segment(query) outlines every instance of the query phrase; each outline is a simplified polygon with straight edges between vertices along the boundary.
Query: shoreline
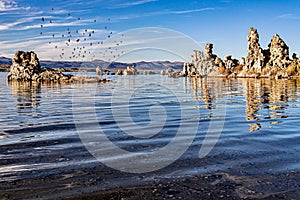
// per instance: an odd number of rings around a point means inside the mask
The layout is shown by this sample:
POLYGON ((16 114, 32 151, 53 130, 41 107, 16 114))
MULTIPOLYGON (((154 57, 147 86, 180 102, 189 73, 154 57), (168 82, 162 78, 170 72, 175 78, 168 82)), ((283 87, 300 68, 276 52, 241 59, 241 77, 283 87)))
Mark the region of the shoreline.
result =
POLYGON ((219 172, 195 175, 190 175, 183 177, 164 179, 159 179, 153 183, 143 183, 143 185, 139 185, 120 187, 120 186, 110 189, 101 189, 101 177, 92 183, 85 180, 94 175, 92 171, 88 171, 84 179, 78 177, 74 178, 70 178, 72 183, 76 185, 74 188, 62 188, 58 185, 53 185, 49 186, 49 181, 47 184, 47 179, 51 179, 51 177, 45 178, 39 180, 29 179, 22 181, 23 185, 27 187, 21 190, 15 185, 14 181, 2 183, 1 190, 5 192, 0 195, 1 199, 9 199, 21 197, 25 199, 37 199, 42 197, 46 199, 64 199, 73 200, 77 199, 81 200, 92 199, 126 199, 130 200, 139 199, 297 199, 300 194, 300 171, 295 171, 272 174, 254 175, 256 176, 246 175, 235 175, 225 172, 219 172), (32 188, 27 191, 26 188, 32 188))
POLYGON ((300 176, 300 171, 296 172, 281 173, 276 175, 262 175, 261 177, 241 176, 235 176, 224 172, 220 172, 209 174, 205 174, 190 176, 183 178, 178 178, 172 181, 168 181, 165 183, 160 183, 143 186, 130 187, 124 188, 115 188, 110 190, 106 190, 78 196, 69 197, 65 198, 70 200, 81 199, 79 200, 91 199, 159 199, 236 199, 297 199, 300 194, 300 188, 299 184, 300 176))

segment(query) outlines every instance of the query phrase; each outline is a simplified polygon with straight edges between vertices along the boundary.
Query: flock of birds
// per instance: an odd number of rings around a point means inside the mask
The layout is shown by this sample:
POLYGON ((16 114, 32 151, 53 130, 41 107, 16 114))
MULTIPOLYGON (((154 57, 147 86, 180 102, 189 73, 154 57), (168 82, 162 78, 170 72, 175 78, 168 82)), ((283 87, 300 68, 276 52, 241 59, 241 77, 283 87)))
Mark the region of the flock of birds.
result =
MULTIPOLYGON (((124 54, 124 51, 119 50, 120 45, 124 44, 123 38, 125 34, 121 34, 122 37, 117 40, 112 41, 113 33, 114 32, 109 30, 107 25, 103 27, 103 28, 106 33, 106 38, 102 38, 102 40, 94 40, 93 37, 96 32, 95 30, 86 28, 87 29, 74 29, 74 27, 70 27, 60 34, 56 33, 50 33, 50 38, 54 41, 48 41, 49 45, 53 44, 54 51, 59 52, 60 59, 65 60, 69 59, 72 60, 93 60, 98 58, 110 61, 115 60, 123 54, 124 54), (109 44, 104 44, 107 42, 109 44)), ((40 35, 49 34, 44 32, 45 27, 50 24, 54 23, 54 19, 48 19, 44 17, 41 17, 41 22, 40 29, 41 27, 40 35)), ((72 18, 78 21, 83 20, 79 17, 72 18)), ((96 18, 90 22, 96 24, 97 22, 96 18)), ((69 12, 66 17, 70 18, 72 17, 69 12)), ((107 17, 107 24, 112 20, 107 17)), ((54 8, 51 9, 54 11, 54 8)))

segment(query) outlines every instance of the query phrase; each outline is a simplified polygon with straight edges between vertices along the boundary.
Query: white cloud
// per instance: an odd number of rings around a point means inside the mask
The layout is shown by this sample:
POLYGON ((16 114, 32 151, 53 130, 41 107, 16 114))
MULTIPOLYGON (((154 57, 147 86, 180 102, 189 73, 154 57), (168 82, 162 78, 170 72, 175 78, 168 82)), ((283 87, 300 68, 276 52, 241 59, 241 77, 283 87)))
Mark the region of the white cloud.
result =
POLYGON ((300 19, 300 17, 293 14, 287 13, 289 14, 283 14, 276 17, 276 18, 281 19, 300 19))
POLYGON ((18 8, 18 6, 16 2, 15 1, 7 0, 0 0, 0 11, 13 10, 19 9, 18 8))
POLYGON ((143 17, 148 17, 157 16, 174 14, 177 15, 185 14, 199 12, 212 11, 217 9, 218 8, 210 7, 206 7, 208 8, 203 8, 187 10, 163 10, 159 11, 151 12, 140 14, 131 14, 115 17, 116 18, 112 17, 112 20, 113 18, 115 22, 122 20, 128 20, 143 17))
POLYGON ((165 12, 168 14, 184 14, 197 12, 201 12, 206 11, 214 10, 217 8, 202 8, 198 9, 185 10, 177 11, 173 11, 165 12))
POLYGON ((18 21, 8 23, 1 25, 0 26, 0 31, 11 29, 16 26, 24 23, 31 22, 37 17, 29 17, 31 18, 27 18, 16 20, 18 21))
POLYGON ((125 2, 127 3, 120 4, 115 7, 120 8, 127 7, 140 5, 152 2, 156 2, 158 0, 139 0, 139 1, 125 2))
POLYGON ((0 0, 0 12, 3 11, 4 11, 21 10, 19 9, 27 10, 31 8, 29 7, 19 7, 19 6, 15 1, 11 0, 0 0))

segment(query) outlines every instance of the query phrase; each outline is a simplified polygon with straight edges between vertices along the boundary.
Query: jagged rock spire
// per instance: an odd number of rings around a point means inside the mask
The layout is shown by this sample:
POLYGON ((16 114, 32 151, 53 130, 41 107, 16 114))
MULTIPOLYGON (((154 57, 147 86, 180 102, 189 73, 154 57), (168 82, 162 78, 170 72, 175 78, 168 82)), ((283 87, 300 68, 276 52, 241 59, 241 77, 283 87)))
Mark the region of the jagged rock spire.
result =
POLYGON ((269 46, 268 53, 269 51, 269 57, 268 61, 267 66, 271 67, 286 68, 291 62, 289 58, 289 48, 286 44, 280 37, 277 33, 273 37, 269 46))
POLYGON ((245 67, 248 69, 253 69, 256 71, 261 71, 261 69, 265 64, 265 56, 264 56, 262 48, 260 47, 259 40, 259 35, 256 28, 251 27, 247 36, 248 44, 248 48, 245 67))

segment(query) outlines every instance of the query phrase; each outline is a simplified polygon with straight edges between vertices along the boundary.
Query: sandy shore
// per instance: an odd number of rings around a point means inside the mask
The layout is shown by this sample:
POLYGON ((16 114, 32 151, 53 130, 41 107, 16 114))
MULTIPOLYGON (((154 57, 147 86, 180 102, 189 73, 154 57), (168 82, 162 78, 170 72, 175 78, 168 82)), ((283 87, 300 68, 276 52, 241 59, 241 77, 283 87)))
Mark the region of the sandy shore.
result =
POLYGON ((234 176, 227 173, 220 172, 211 174, 191 176, 165 180, 160 180, 155 183, 138 186, 121 187, 117 187, 110 189, 102 189, 100 186, 101 179, 91 181, 91 172, 88 176, 81 174, 85 177, 81 180, 80 175, 64 181, 55 177, 46 177, 42 179, 29 179, 22 181, 15 181, 2 183, 0 187, 0 199, 67 199, 71 200, 80 199, 128 199, 132 200, 139 199, 295 199, 299 199, 300 191, 300 172, 294 172, 271 175, 263 175, 255 177, 251 176, 234 176), (60 185, 52 184, 56 181, 60 182, 60 185), (72 185, 76 187, 63 187, 61 186, 72 185), (52 178, 56 180, 51 183, 52 178))
POLYGON ((172 182, 160 183, 155 185, 125 188, 117 188, 112 190, 108 190, 85 195, 67 198, 70 199, 145 199, 295 199, 299 199, 300 191, 300 172, 291 172, 293 173, 288 173, 276 175, 264 175, 256 178, 243 176, 232 176, 226 173, 220 173, 205 175, 188 177, 171 181, 172 182))

